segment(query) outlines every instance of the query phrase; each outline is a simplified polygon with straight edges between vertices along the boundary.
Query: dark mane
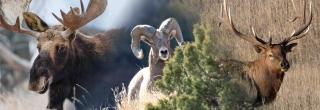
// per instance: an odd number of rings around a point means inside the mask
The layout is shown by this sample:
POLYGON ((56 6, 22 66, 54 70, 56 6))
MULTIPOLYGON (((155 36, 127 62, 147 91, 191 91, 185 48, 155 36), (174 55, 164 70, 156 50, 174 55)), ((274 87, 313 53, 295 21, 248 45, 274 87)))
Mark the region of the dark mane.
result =
MULTIPOLYGON (((79 46, 79 49, 81 49, 89 55, 98 56, 104 55, 107 52, 112 48, 112 36, 116 36, 115 35, 117 31, 115 30, 110 30, 104 33, 100 33, 93 36, 95 37, 89 38, 85 35, 80 32, 77 33, 77 36, 73 44, 75 46, 79 46)), ((74 47, 76 48, 78 47, 74 47)))
POLYGON ((70 59, 69 57, 69 62, 74 64, 69 64, 77 67, 71 67, 71 73, 75 73, 75 71, 73 68, 77 68, 78 71, 76 73, 81 73, 89 71, 92 72, 93 68, 95 70, 99 70, 99 66, 100 68, 105 60, 105 57, 110 53, 112 53, 110 51, 112 47, 112 39, 115 35, 117 31, 115 30, 110 30, 106 32, 94 35, 93 37, 89 37, 79 32, 76 34, 76 38, 71 43, 71 49, 72 53, 70 59))
MULTIPOLYGON (((61 78, 59 82, 64 82, 68 81, 71 88, 75 88, 76 96, 78 98, 84 97, 94 99, 93 102, 88 101, 87 104, 90 105, 94 105, 104 99, 100 99, 91 95, 82 92, 87 91, 96 94, 103 94, 99 92, 106 93, 102 91, 97 91, 100 85, 96 83, 104 83, 102 79, 107 75, 105 71, 106 69, 106 63, 111 52, 112 42, 113 37, 117 35, 117 30, 110 30, 104 33, 93 35, 93 37, 88 37, 82 33, 78 33, 75 39, 71 43, 71 47, 70 49, 71 53, 68 59, 67 64, 69 66, 65 66, 65 68, 58 72, 56 72, 60 74, 55 76, 61 78), (77 87, 81 85, 81 88, 77 87)), ((64 88, 69 87, 65 85, 66 86, 61 86, 64 88)), ((67 97, 70 99, 72 96, 72 95, 67 97)), ((84 100, 83 98, 78 100, 84 100)))

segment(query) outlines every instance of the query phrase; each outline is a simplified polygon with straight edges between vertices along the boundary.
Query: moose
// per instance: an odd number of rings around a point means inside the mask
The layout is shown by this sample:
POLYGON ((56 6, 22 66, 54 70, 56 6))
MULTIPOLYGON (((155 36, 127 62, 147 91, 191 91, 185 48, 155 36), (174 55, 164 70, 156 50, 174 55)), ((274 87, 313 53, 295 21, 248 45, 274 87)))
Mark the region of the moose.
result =
POLYGON ((104 100, 98 94, 104 93, 107 91, 97 90, 101 88, 92 82, 105 83, 103 84, 111 83, 102 78, 107 75, 104 70, 103 63, 105 61, 104 57, 108 52, 111 47, 111 41, 115 30, 111 30, 91 36, 81 33, 78 29, 95 19, 105 11, 107 4, 106 0, 90 0, 90 1, 86 10, 84 10, 83 2, 80 0, 81 8, 73 8, 71 7, 68 13, 61 11, 62 18, 60 18, 52 12, 53 16, 63 25, 48 26, 42 19, 32 12, 23 12, 24 21, 25 21, 30 30, 20 27, 20 21, 18 16, 15 24, 11 25, 6 22, 2 16, 0 16, 0 26, 10 31, 29 35, 37 40, 37 46, 39 54, 35 60, 30 71, 30 76, 28 88, 32 91, 42 94, 48 91, 49 99, 47 107, 49 109, 55 109, 62 110, 65 99, 68 99, 74 102, 77 109, 88 109, 91 107, 101 107, 101 105, 105 104, 104 100), (94 98, 99 100, 97 102, 94 98))
POLYGON ((306 1, 304 7, 303 24, 298 29, 294 30, 292 34, 279 43, 272 43, 272 38, 271 36, 268 42, 267 42, 262 39, 258 37, 253 28, 251 28, 253 35, 247 35, 240 32, 234 25, 231 15, 230 10, 227 6, 225 0, 222 7, 221 12, 222 17, 220 18, 223 24, 238 37, 249 42, 254 46, 255 50, 260 56, 255 60, 250 62, 242 62, 235 60, 229 60, 221 61, 221 67, 232 66, 232 63, 236 63, 240 64, 244 74, 248 79, 252 82, 250 86, 255 88, 256 92, 250 92, 254 95, 253 104, 257 106, 262 104, 266 104, 272 102, 276 97, 286 72, 287 72, 290 67, 290 64, 287 59, 287 54, 292 51, 293 47, 297 46, 297 43, 292 43, 292 41, 302 38, 307 35, 310 27, 313 15, 310 2, 310 10, 309 12, 310 16, 308 20, 306 20, 306 1))

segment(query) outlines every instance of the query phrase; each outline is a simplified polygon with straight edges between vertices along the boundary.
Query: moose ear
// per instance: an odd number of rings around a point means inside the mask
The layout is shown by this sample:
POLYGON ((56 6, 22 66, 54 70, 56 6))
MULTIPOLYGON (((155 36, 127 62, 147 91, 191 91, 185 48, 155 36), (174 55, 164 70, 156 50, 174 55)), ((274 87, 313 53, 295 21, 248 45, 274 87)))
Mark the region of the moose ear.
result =
POLYGON ((39 32, 43 32, 46 31, 49 27, 40 17, 35 14, 31 12, 24 12, 23 15, 25 21, 27 25, 31 30, 39 32))
POLYGON ((260 53, 265 50, 265 47, 260 46, 258 45, 254 45, 255 51, 258 53, 260 53))
POLYGON ((297 47, 297 43, 293 43, 289 44, 285 46, 286 52, 291 52, 296 45, 297 47))

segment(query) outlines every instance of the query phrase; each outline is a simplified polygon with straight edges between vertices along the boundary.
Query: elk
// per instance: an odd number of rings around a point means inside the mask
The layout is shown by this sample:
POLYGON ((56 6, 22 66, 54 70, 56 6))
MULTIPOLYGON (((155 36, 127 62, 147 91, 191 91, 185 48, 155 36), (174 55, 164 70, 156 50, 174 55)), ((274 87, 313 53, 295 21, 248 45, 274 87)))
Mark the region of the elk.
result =
POLYGON ((173 50, 170 46, 170 40, 174 37, 178 43, 180 47, 184 41, 182 33, 179 25, 175 18, 169 18, 163 21, 158 29, 156 29, 152 26, 148 25, 138 25, 133 28, 131 32, 132 41, 131 46, 132 51, 135 56, 139 59, 143 59, 144 55, 142 50, 140 47, 140 41, 142 41, 149 45, 151 48, 149 53, 149 57, 148 62, 149 66, 142 69, 133 77, 129 84, 128 89, 128 96, 129 102, 131 99, 135 99, 136 95, 143 96, 151 89, 151 86, 155 80, 161 78, 162 74, 162 70, 165 66, 165 62, 169 59, 173 52, 173 50))
MULTIPOLYGON (((96 85, 89 83, 96 81, 98 77, 102 77, 101 68, 102 56, 106 54, 111 42, 110 41, 114 31, 109 31, 91 36, 86 35, 78 31, 78 29, 90 22, 100 15, 105 11, 107 4, 106 0, 90 0, 90 1, 86 10, 84 10, 83 2, 80 0, 81 8, 74 8, 70 7, 70 11, 67 13, 61 11, 62 18, 60 18, 52 12, 53 16, 63 25, 48 26, 42 19, 32 12, 23 12, 24 21, 25 21, 30 30, 20 27, 20 21, 18 17, 14 25, 8 24, 0 15, 0 26, 10 31, 29 35, 37 40, 37 46, 39 53, 34 62, 31 68, 30 73, 29 85, 28 86, 29 90, 42 94, 48 91, 49 99, 47 107, 49 109, 54 109, 63 110, 63 103, 67 98, 68 100, 80 102, 75 104, 78 109, 84 108, 87 109, 92 105, 82 105, 86 102, 88 102, 89 98, 85 99, 83 98, 89 91, 93 97, 96 95, 93 91, 97 89, 96 85), (88 90, 74 89, 80 85, 88 90)), ((99 107, 103 103, 98 103, 99 107)), ((103 83, 101 79, 99 83, 103 83)))
MULTIPOLYGON (((253 80, 255 86, 257 91, 257 95, 256 97, 255 104, 258 105, 262 103, 268 103, 273 101, 276 97, 277 93, 279 90, 285 74, 288 70, 290 68, 290 64, 287 59, 287 54, 292 51, 293 47, 297 46, 297 43, 292 43, 292 41, 297 40, 306 36, 309 30, 313 16, 310 2, 310 9, 309 11, 310 17, 307 21, 305 13, 303 17, 303 23, 300 27, 293 31, 293 32, 290 36, 285 38, 284 40, 279 43, 272 43, 272 39, 271 36, 268 42, 267 42, 259 38, 252 27, 253 35, 247 35, 240 32, 235 26, 231 16, 230 9, 226 5, 226 1, 224 1, 221 11, 222 15, 221 19, 228 29, 234 33, 238 37, 251 43, 254 47, 259 56, 256 60, 249 62, 242 62, 244 74, 249 77, 249 79, 253 80)), ((304 12, 306 13, 306 2, 304 5, 304 12)))

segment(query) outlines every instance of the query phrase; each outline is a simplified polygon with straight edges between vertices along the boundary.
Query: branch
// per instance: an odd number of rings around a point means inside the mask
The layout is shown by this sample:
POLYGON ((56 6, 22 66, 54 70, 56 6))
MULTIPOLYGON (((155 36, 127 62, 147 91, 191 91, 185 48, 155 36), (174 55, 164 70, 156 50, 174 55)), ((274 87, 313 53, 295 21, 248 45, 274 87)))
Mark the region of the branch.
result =
MULTIPOLYGON (((7 39, 7 37, 1 34, 0 35, 0 42, 1 42, 7 47, 10 49, 12 46, 10 43, 10 41, 11 40, 7 39)), ((0 31, 1 31, 1 30, 0 29, 0 31)))
POLYGON ((0 43, 0 57, 2 57, 2 58, 9 66, 11 68, 14 70, 16 70, 29 71, 31 67, 31 65, 30 61, 29 61, 18 56, 12 52, 2 43, 0 43))

